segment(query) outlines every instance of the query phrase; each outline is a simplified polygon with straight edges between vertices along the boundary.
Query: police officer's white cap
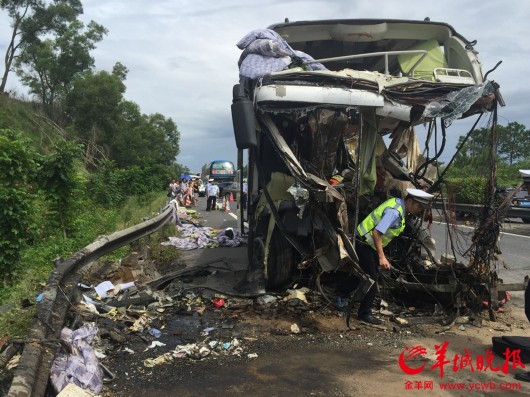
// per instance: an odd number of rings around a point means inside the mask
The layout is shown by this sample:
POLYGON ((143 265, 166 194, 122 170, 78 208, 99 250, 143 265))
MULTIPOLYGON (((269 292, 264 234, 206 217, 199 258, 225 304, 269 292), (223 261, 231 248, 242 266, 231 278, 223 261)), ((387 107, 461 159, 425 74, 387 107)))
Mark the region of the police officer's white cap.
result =
POLYGON ((213 179, 208 179, 208 182, 212 182, 215 180, 213 179))
POLYGON ((431 194, 419 189, 411 188, 407 188, 407 192, 410 197, 414 200, 420 203, 424 208, 428 207, 432 200, 434 196, 431 194))

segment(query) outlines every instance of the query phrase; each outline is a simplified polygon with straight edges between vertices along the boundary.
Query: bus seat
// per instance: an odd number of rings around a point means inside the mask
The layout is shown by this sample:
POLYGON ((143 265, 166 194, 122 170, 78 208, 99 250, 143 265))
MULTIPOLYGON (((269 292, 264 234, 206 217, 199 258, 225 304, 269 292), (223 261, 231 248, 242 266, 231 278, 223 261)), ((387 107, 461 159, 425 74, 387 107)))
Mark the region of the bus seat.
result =
POLYGON ((420 43, 407 49, 410 50, 424 50, 429 52, 424 59, 418 64, 413 72, 410 71, 414 65, 420 58, 422 54, 403 54, 398 56, 398 60, 402 73, 405 75, 421 79, 434 80, 433 72, 435 68, 447 68, 447 63, 443 52, 436 39, 432 39, 420 43))

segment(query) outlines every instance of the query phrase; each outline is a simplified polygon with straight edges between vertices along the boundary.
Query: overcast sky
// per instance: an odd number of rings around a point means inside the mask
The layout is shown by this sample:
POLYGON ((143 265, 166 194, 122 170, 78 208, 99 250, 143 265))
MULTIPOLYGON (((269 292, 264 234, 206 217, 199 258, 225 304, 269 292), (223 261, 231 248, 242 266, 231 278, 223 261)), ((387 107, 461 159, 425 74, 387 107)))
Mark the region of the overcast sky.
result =
MULTIPOLYGON (((485 73, 502 59, 502 65, 488 77, 499 83, 507 106, 499 111, 499 124, 505 125, 514 120, 530 128, 529 96, 530 46, 530 0, 486 0, 469 2, 458 0, 429 1, 425 0, 363 0, 221 0, 83 0, 85 22, 93 20, 105 26, 109 32, 93 53, 97 69, 110 71, 117 61, 129 68, 125 98, 137 103, 144 114, 160 113, 174 120, 181 134, 181 152, 176 161, 198 172, 202 165, 216 159, 236 160, 236 150, 233 135, 230 109, 233 85, 238 81, 237 63, 240 53, 235 44, 252 29, 265 28, 274 23, 300 20, 353 18, 429 19, 448 23, 469 40, 478 40, 476 47, 485 73)), ((470 124, 464 121, 455 121, 448 131, 454 137, 448 143, 443 160, 448 161, 460 135, 465 135, 470 124)), ((6 18, 2 16, 0 28, 0 49, 4 55, 9 32, 6 25, 6 18)), ((8 88, 19 88, 13 73, 8 83, 8 88)))

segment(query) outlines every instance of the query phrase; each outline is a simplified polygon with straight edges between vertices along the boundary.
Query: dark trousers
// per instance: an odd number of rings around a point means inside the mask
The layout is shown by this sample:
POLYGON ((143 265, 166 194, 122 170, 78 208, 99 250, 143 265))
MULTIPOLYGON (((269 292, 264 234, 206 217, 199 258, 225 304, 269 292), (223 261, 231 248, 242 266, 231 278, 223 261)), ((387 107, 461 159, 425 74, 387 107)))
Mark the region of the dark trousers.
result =
POLYGON ((247 193, 242 193, 241 198, 241 203, 243 210, 246 210, 247 204, 247 193))
POLYGON ((217 197, 215 196, 208 196, 207 201, 207 206, 206 211, 210 211, 211 209, 215 210, 216 208, 216 201, 217 197))
POLYGON ((358 311, 358 316, 361 317, 371 314, 371 310, 374 302, 377 291, 377 283, 380 266, 377 252, 369 245, 358 240, 356 240, 356 244, 355 246, 357 254, 359 258, 359 265, 375 282, 361 301, 358 311))

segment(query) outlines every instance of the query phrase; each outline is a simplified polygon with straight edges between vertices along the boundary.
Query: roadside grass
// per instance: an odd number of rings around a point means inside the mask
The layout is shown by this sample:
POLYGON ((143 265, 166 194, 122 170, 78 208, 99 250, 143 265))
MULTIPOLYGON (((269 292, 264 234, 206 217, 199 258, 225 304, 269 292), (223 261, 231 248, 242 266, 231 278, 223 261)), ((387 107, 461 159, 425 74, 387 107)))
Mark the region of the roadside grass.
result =
POLYGON ((173 246, 169 246, 161 245, 160 243, 167 241, 169 236, 180 236, 180 233, 174 224, 166 224, 158 231, 153 235, 150 244, 150 259, 155 262, 159 271, 166 267, 171 265, 174 261, 178 259, 180 255, 180 251, 173 246))
MULTIPOLYGON (((26 248, 22 254, 20 271, 16 274, 11 283, 0 286, 0 336, 7 335, 11 338, 23 338, 27 335, 35 313, 36 299, 42 290, 54 268, 53 261, 60 257, 66 259, 102 235, 107 235, 131 227, 157 215, 159 211, 165 206, 167 198, 163 192, 152 192, 140 197, 130 197, 119 208, 113 209, 96 208, 87 204, 86 210, 78 216, 75 223, 76 229, 68 239, 63 239, 60 233, 50 233, 26 248)), ((100 258, 101 261, 115 261, 125 256, 132 251, 133 243, 100 258)), ((153 235, 153 240, 159 242, 167 239, 168 235, 175 235, 175 226, 167 225, 153 235)), ((170 250, 166 248, 173 248, 171 258, 175 258, 175 247, 164 247, 159 244, 154 244, 156 255, 162 259, 170 258, 170 250)))

